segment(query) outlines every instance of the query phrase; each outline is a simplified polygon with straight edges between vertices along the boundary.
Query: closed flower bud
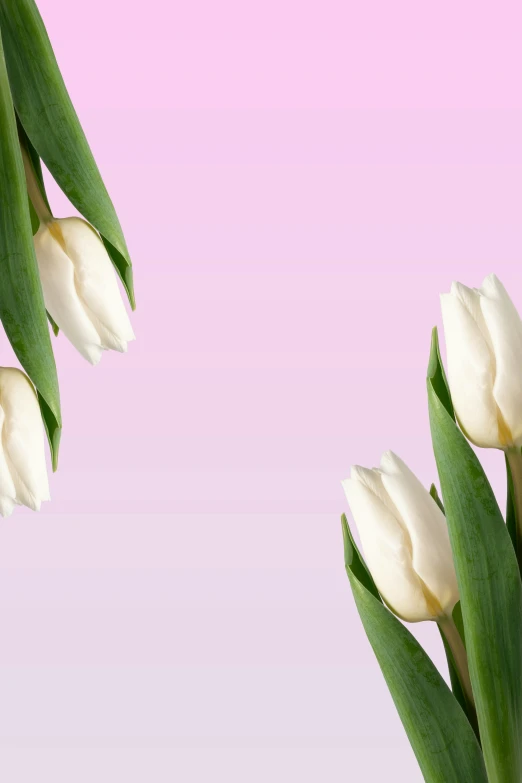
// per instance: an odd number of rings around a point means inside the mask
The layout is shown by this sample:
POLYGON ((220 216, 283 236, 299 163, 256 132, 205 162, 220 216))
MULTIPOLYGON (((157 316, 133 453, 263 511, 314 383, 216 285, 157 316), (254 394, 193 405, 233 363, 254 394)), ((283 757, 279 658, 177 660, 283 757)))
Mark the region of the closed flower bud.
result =
POLYGON ((98 234, 87 222, 79 218, 67 218, 42 223, 34 238, 36 253, 46 308, 57 325, 82 355, 93 364, 98 364, 103 350, 127 351, 127 341, 135 340, 133 331, 119 291, 116 276, 107 252, 98 234))
POLYGON ((16 368, 0 368, 0 426, 1 430, 0 463, 0 514, 8 517, 16 504, 23 504, 34 510, 39 510, 42 501, 50 499, 44 449, 44 435, 40 409, 34 388, 25 374, 16 368))
POLYGON ((442 294, 441 300, 448 365, 449 385, 457 419, 468 438, 478 446, 506 449, 522 445, 522 322, 516 309, 502 284, 495 275, 485 278, 481 289, 471 289, 457 282, 453 283, 449 294, 442 294))
POLYGON ((404 463, 393 452, 386 452, 382 457, 380 469, 367 469, 357 466, 352 467, 351 478, 342 483, 359 532, 367 564, 378 589, 387 605, 401 618, 408 621, 438 620, 444 616, 449 616, 459 598, 458 588, 445 516, 428 492, 404 463))

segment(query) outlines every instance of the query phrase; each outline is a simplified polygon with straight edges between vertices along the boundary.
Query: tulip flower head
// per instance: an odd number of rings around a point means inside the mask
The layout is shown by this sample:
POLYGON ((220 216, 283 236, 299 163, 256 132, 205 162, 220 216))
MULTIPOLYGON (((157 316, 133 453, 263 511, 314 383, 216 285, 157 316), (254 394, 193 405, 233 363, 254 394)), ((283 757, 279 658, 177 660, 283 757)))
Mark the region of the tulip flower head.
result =
POLYGON ((378 589, 388 606, 402 619, 412 622, 440 619, 444 615, 450 616, 459 596, 448 531, 444 515, 429 493, 400 458, 390 451, 382 456, 380 469, 368 469, 354 465, 350 478, 342 483, 359 532, 367 564, 378 589))
POLYGON ((522 321, 503 285, 496 276, 491 275, 484 280, 481 289, 471 289, 457 282, 452 284, 450 293, 440 295, 447 353, 449 386, 457 419, 467 437, 478 446, 506 449, 522 445, 522 321))
POLYGON ((85 220, 78 218, 66 218, 42 223, 34 238, 35 248, 46 307, 53 320, 82 355, 92 364, 98 364, 103 350, 127 351, 127 342, 135 339, 128 315, 123 304, 110 258, 97 232, 85 220))
POLYGON ((23 504, 34 510, 39 510, 42 501, 50 499, 44 448, 44 435, 40 409, 34 388, 24 372, 14 368, 0 368, 0 421, 1 435, 0 458, 0 514, 5 517, 10 515, 17 504, 23 504))

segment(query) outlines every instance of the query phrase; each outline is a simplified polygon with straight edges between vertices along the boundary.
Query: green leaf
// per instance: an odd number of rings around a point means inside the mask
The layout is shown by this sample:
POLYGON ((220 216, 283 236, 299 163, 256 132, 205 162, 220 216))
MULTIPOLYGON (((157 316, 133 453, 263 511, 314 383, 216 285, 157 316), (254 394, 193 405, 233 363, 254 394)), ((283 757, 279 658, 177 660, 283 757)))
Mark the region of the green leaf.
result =
POLYGON ((380 595, 373 579, 362 557, 352 536, 345 513, 341 517, 343 535, 345 563, 346 567, 351 569, 351 570, 359 581, 377 600, 381 601, 380 595))
POLYGON ((58 326, 48 311, 47 313, 47 318, 55 336, 58 336, 59 332, 59 328, 58 326))
POLYGON ((456 626, 465 647, 466 647, 465 628, 464 627, 461 602, 459 600, 453 609, 452 618, 456 626))
POLYGON ((492 490, 476 455, 450 414, 444 395, 440 396, 439 380, 442 370, 435 337, 430 360, 427 382, 432 437, 459 587, 470 673, 475 700, 485 761, 490 781, 494 783, 518 783, 522 778, 522 588, 517 561, 511 540, 492 490))
POLYGON ((28 198, 28 205, 29 209, 30 219, 32 233, 33 237, 37 232, 40 226, 40 221, 38 216, 31 202, 30 198, 28 198))
POLYGON ((7 336, 22 366, 35 386, 50 446, 54 470, 57 465, 59 440, 61 431, 61 416, 57 375, 34 248, 25 179, 14 111, 1 41, 0 42, 0 317, 7 336))
POLYGON ((363 564, 351 538, 345 516, 342 520, 345 547, 345 565, 357 607, 367 635, 378 661, 426 782, 431 783, 487 783, 487 777, 479 744, 464 713, 433 663, 413 636, 359 578, 363 564))
POLYGON ((506 514, 506 525, 512 541, 515 552, 518 550, 517 543, 517 532, 516 513, 514 501, 514 492, 512 476, 507 454, 505 456, 506 467, 507 485, 506 514))
POLYGON ((440 355, 440 351, 437 328, 433 327, 432 332, 430 356, 428 370, 428 377, 436 395, 452 419, 456 419, 447 379, 440 355))
POLYGON ((98 230, 127 292, 131 306, 135 307, 131 261, 119 221, 71 101, 54 55, 43 21, 33 0, 0 0, 0 26, 4 40, 5 54, 13 98, 18 116, 31 143, 61 188, 81 214, 98 230))
POLYGON ((430 487, 429 493, 431 496, 435 501, 442 512, 443 513, 445 513, 443 504, 440 498, 437 490, 434 484, 432 483, 430 487))

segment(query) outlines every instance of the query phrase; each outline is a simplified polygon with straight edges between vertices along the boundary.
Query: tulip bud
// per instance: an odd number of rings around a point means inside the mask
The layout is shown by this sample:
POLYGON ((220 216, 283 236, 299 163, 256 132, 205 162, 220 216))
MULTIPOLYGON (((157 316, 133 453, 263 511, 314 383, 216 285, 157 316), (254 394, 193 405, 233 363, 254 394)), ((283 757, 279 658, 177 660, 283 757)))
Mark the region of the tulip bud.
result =
POLYGON ((404 463, 393 452, 386 452, 382 457, 380 469, 367 469, 357 466, 352 467, 351 478, 342 483, 358 529, 369 569, 380 593, 387 604, 398 616, 407 621, 439 620, 444 616, 450 616, 459 596, 448 531, 444 515, 429 493, 404 463))
POLYGON ((461 428, 469 439, 478 446, 506 449, 522 445, 522 323, 518 313, 501 282, 493 274, 484 280, 481 289, 471 289, 457 282, 452 284, 450 293, 441 295, 441 301, 447 354, 449 383, 454 409, 461 428))
POLYGON ((55 322, 81 354, 92 364, 97 364, 101 357, 102 351, 111 349, 122 352, 127 351, 127 342, 135 339, 133 331, 119 291, 115 274, 108 254, 98 234, 87 222, 79 218, 68 218, 42 223, 34 238, 36 253, 46 308, 55 322))
POLYGON ((27 376, 16 368, 0 368, 0 421, 1 435, 0 458, 0 514, 5 517, 11 514, 16 504, 23 504, 34 510, 39 510, 42 501, 50 499, 44 449, 44 435, 40 410, 35 391, 27 376))

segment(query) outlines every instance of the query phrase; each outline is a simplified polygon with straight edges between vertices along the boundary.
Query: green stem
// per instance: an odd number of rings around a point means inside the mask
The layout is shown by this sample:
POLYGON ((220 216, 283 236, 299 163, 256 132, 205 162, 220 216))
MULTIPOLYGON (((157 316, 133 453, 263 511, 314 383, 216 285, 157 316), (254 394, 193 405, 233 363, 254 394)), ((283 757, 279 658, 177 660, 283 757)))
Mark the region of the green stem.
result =
POLYGON ((511 474, 512 494, 512 498, 515 515, 516 525, 516 544, 515 548, 519 565, 522 571, 522 456, 521 449, 514 447, 506 450, 506 456, 511 474))
POLYGON ((53 216, 42 195, 39 184, 36 177, 30 157, 25 147, 21 143, 21 149, 27 188, 28 194, 35 211, 39 219, 42 223, 47 224, 54 220, 53 216))
POLYGON ((466 703, 467 707, 466 711, 471 724, 478 734, 478 724, 475 704, 470 677, 466 650, 462 639, 456 625, 451 616, 443 615, 437 621, 440 629, 450 649, 455 667, 466 703))

